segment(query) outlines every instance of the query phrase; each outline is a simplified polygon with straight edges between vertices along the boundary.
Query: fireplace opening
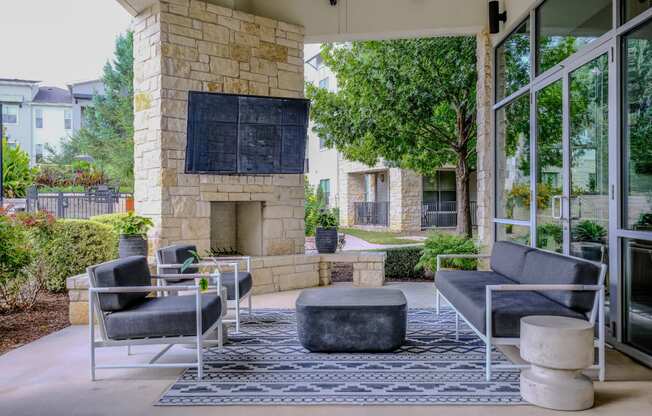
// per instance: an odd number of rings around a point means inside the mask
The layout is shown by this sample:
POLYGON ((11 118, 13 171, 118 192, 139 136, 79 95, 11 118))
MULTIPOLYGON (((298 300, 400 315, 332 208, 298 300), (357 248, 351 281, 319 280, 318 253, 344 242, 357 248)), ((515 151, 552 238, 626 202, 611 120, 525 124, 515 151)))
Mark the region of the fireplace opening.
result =
POLYGON ((254 201, 243 201, 241 202, 211 202, 211 249, 216 253, 224 253, 255 256, 263 256, 263 203, 254 201))

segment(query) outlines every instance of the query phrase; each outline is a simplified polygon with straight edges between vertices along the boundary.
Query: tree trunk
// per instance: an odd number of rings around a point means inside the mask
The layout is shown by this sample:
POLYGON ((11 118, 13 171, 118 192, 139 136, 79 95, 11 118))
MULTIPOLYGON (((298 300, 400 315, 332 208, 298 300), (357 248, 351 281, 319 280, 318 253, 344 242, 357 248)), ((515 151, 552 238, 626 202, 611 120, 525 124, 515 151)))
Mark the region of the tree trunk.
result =
POLYGON ((470 190, 469 186, 470 172, 466 158, 466 155, 459 154, 456 169, 456 191, 457 225, 456 230, 458 234, 472 238, 472 228, 470 204, 470 190))

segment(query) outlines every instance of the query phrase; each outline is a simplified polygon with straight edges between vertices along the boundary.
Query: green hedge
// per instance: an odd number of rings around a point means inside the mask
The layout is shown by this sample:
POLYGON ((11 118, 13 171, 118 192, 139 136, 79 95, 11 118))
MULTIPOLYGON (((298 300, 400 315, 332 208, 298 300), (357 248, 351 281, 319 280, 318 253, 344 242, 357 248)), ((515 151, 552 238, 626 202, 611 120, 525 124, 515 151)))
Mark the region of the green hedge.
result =
POLYGON ((417 280, 425 278, 424 271, 423 269, 417 271, 416 267, 423 253, 423 247, 419 246, 408 246, 410 247, 405 247, 390 249, 386 250, 385 273, 386 279, 393 280, 417 280))
POLYGON ((54 223, 50 240, 43 243, 39 251, 46 261, 49 273, 46 284, 48 290, 56 292, 65 290, 65 282, 68 277, 84 272, 88 266, 117 258, 118 254, 118 236, 109 225, 89 220, 68 220, 60 219, 54 223))
POLYGON ((89 218, 89 220, 101 223, 109 226, 113 229, 117 228, 116 227, 122 220, 128 216, 128 213, 114 213, 112 214, 107 214, 94 216, 89 218))
MULTIPOLYGON (((423 256, 419 262, 418 268, 436 272, 436 259, 439 254, 477 254, 479 251, 478 247, 472 239, 462 236, 452 234, 432 232, 428 237, 425 243, 423 256)), ((442 260, 442 267, 465 270, 475 270, 477 267, 477 260, 473 259, 456 259, 442 260)))

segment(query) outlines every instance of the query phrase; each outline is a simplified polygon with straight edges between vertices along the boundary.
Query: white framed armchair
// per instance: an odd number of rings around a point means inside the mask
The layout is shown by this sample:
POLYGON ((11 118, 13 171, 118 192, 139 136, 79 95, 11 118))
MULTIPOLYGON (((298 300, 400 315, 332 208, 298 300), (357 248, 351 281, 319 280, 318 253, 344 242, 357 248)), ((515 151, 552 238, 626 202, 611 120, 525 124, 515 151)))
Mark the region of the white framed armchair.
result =
MULTIPOLYGON (((145 256, 134 256, 87 267, 89 279, 89 330, 91 379, 95 381, 96 369, 143 368, 196 368, 199 380, 203 377, 203 367, 202 350, 204 346, 217 345, 222 349, 222 310, 221 287, 219 283, 202 292, 198 285, 190 284, 170 286, 152 285, 152 280, 166 280, 161 276, 151 276, 145 256), (96 364, 96 348, 126 346, 128 350, 135 345, 166 345, 148 363, 96 364), (159 363, 159 359, 176 344, 189 345, 196 347, 196 362, 159 363), (152 297, 147 295, 163 291, 183 291, 192 292, 193 296, 152 297), (212 337, 216 332, 217 338, 212 337)), ((211 275, 192 274, 191 278, 211 277, 211 275)))
POLYGON ((157 275, 170 277, 165 284, 173 285, 188 283, 185 277, 197 272, 200 267, 214 268, 222 286, 227 289, 227 306, 229 301, 234 305, 230 308, 234 311, 234 319, 222 319, 227 323, 235 323, 236 333, 240 332, 241 305, 246 299, 247 303, 248 315, 252 314, 252 303, 251 298, 253 286, 253 281, 251 271, 251 258, 247 256, 215 257, 202 257, 200 262, 193 261, 192 266, 183 271, 181 269, 184 262, 193 256, 190 252, 196 252, 196 245, 172 245, 158 249, 156 253, 157 265, 157 275))

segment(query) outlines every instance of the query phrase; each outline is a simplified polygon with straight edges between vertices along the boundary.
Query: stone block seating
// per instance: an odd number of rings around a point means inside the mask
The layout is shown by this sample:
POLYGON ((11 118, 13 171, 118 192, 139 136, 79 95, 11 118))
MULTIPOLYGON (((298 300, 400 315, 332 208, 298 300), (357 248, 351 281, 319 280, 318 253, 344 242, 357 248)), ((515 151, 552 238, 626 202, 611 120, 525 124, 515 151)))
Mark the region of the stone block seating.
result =
MULTIPOLYGON (((604 380, 604 282, 607 266, 581 259, 544 251, 509 242, 495 242, 491 256, 491 271, 480 271, 438 270, 436 274, 436 309, 439 310, 439 298, 443 297, 470 326, 486 344, 486 373, 488 381, 491 376, 491 344, 519 345, 521 318, 534 315, 549 315, 580 319, 594 324, 598 319, 599 339, 598 343, 600 378, 604 380)), ((455 257, 472 257, 468 255, 441 255, 439 259, 455 257)), ((495 368, 508 368, 514 365, 496 365, 495 368)))
POLYGON ((407 321, 407 301, 401 290, 373 288, 334 288, 329 290, 307 289, 302 292, 296 302, 297 325, 298 337, 304 347, 313 352, 390 352, 401 346, 405 342, 407 321))

